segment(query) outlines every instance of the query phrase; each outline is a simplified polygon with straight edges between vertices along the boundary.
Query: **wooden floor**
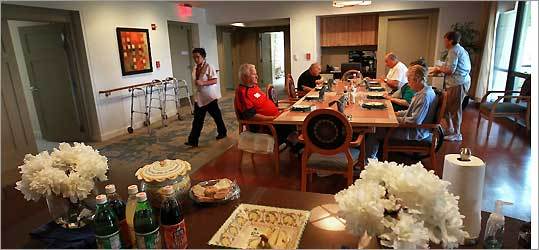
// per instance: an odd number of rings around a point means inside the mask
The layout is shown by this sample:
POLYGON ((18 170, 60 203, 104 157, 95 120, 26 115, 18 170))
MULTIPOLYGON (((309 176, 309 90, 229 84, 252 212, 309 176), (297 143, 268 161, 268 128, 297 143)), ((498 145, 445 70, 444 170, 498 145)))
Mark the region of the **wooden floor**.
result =
MULTIPOLYGON (((500 199, 512 202, 519 205, 504 207, 504 213, 509 216, 527 221, 531 220, 530 198, 531 194, 532 177, 529 173, 532 166, 531 161, 530 137, 525 128, 504 119, 498 120, 494 124, 489 138, 486 138, 487 121, 483 120, 480 128, 476 132, 477 109, 470 107, 464 112, 464 123, 462 129, 464 140, 460 142, 444 142, 443 146, 437 156, 440 169, 443 164, 443 158, 445 154, 458 153, 461 147, 471 147, 472 154, 484 160, 487 165, 485 184, 483 196, 483 210, 493 211, 495 200, 500 199)), ((213 160, 193 174, 192 177, 199 180, 226 177, 231 178, 242 184, 298 190, 300 189, 299 182, 300 174, 298 158, 285 151, 281 156, 281 168, 278 176, 274 173, 271 159, 267 156, 261 155, 254 156, 253 161, 250 154, 245 153, 241 161, 240 156, 240 151, 233 147, 221 156, 213 160)), ((337 175, 327 177, 314 177, 309 191, 333 194, 346 187, 345 179, 337 175)), ((411 164, 411 160, 398 155, 392 155, 389 160, 411 164)), ((429 160, 422 163, 429 168, 429 160)))

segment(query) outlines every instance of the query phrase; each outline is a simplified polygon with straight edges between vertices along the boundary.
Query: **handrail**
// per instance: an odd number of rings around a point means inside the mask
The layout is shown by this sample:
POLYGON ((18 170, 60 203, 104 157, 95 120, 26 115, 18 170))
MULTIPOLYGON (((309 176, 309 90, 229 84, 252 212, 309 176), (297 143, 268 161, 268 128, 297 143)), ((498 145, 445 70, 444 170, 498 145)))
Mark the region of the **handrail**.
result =
POLYGON ((146 82, 148 83, 143 83, 126 86, 118 88, 103 90, 99 91, 99 94, 105 94, 105 96, 110 96, 111 93, 114 92, 127 89, 132 89, 138 87, 145 86, 153 84, 156 84, 153 82, 146 82))

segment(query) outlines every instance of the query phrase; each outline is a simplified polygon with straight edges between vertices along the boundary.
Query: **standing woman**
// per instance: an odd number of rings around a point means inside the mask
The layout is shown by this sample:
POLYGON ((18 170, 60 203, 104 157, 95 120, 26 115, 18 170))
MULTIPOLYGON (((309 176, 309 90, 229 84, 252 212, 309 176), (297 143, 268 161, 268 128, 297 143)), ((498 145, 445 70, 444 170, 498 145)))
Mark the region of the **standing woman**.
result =
POLYGON ((218 103, 218 99, 221 98, 220 86, 217 74, 213 66, 206 62, 206 51, 202 48, 195 48, 192 52, 192 56, 197 66, 193 70, 192 75, 196 88, 194 118, 192 124, 192 128, 188 140, 185 144, 186 145, 194 147, 198 147, 199 138, 204 124, 205 117, 207 111, 212 117, 217 127, 218 134, 216 138, 218 140, 227 137, 227 130, 222 117, 218 103))
POLYGON ((471 83, 470 73, 471 67, 470 57, 467 51, 459 44, 461 37, 460 33, 453 31, 444 34, 444 44, 448 51, 447 57, 444 66, 440 67, 436 67, 433 73, 445 73, 445 86, 448 96, 447 100, 446 117, 449 127, 448 132, 444 139, 451 141, 462 141, 461 127, 462 119, 462 105, 464 98, 470 87, 471 83))

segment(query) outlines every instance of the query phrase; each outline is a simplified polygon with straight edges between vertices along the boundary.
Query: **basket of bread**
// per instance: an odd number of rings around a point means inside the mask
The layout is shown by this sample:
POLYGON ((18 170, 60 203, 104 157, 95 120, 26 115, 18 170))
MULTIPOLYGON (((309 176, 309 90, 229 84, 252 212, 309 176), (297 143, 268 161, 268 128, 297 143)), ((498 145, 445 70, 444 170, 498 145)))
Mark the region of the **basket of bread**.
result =
POLYGON ((240 194, 240 190, 238 185, 233 181, 226 178, 221 179, 211 180, 201 182, 193 186, 192 187, 189 193, 189 195, 195 202, 200 203, 217 203, 229 201, 238 198, 240 194))

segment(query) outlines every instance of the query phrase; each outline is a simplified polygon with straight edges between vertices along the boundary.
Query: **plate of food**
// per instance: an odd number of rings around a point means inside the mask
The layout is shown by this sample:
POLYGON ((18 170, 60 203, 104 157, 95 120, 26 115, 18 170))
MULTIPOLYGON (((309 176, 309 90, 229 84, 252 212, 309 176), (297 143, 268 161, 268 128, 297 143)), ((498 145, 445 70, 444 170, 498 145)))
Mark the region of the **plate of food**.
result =
POLYGON ((313 100, 317 99, 315 100, 319 99, 320 95, 318 92, 313 92, 315 93, 309 93, 306 95, 305 96, 305 100, 313 100))
POLYGON ((385 91, 385 88, 378 86, 369 86, 368 89, 370 91, 375 91, 379 92, 381 91, 385 91))
POLYGON ((371 109, 385 109, 386 107, 386 105, 382 102, 366 102, 362 104, 363 109, 364 108, 371 109))
POLYGON ((368 95, 367 93, 367 98, 370 99, 385 99, 384 96, 384 94, 382 93, 369 93, 368 95))
POLYGON ((189 195, 191 199, 198 203, 217 203, 224 202, 236 199, 240 196, 240 191, 239 187, 235 182, 225 178, 222 179, 210 180, 201 182, 193 186, 190 190, 189 195))
POLYGON ((310 211, 247 204, 240 204, 220 228, 213 236, 208 243, 210 245, 230 248, 249 249, 296 249, 298 246, 305 228, 310 216, 310 211))

